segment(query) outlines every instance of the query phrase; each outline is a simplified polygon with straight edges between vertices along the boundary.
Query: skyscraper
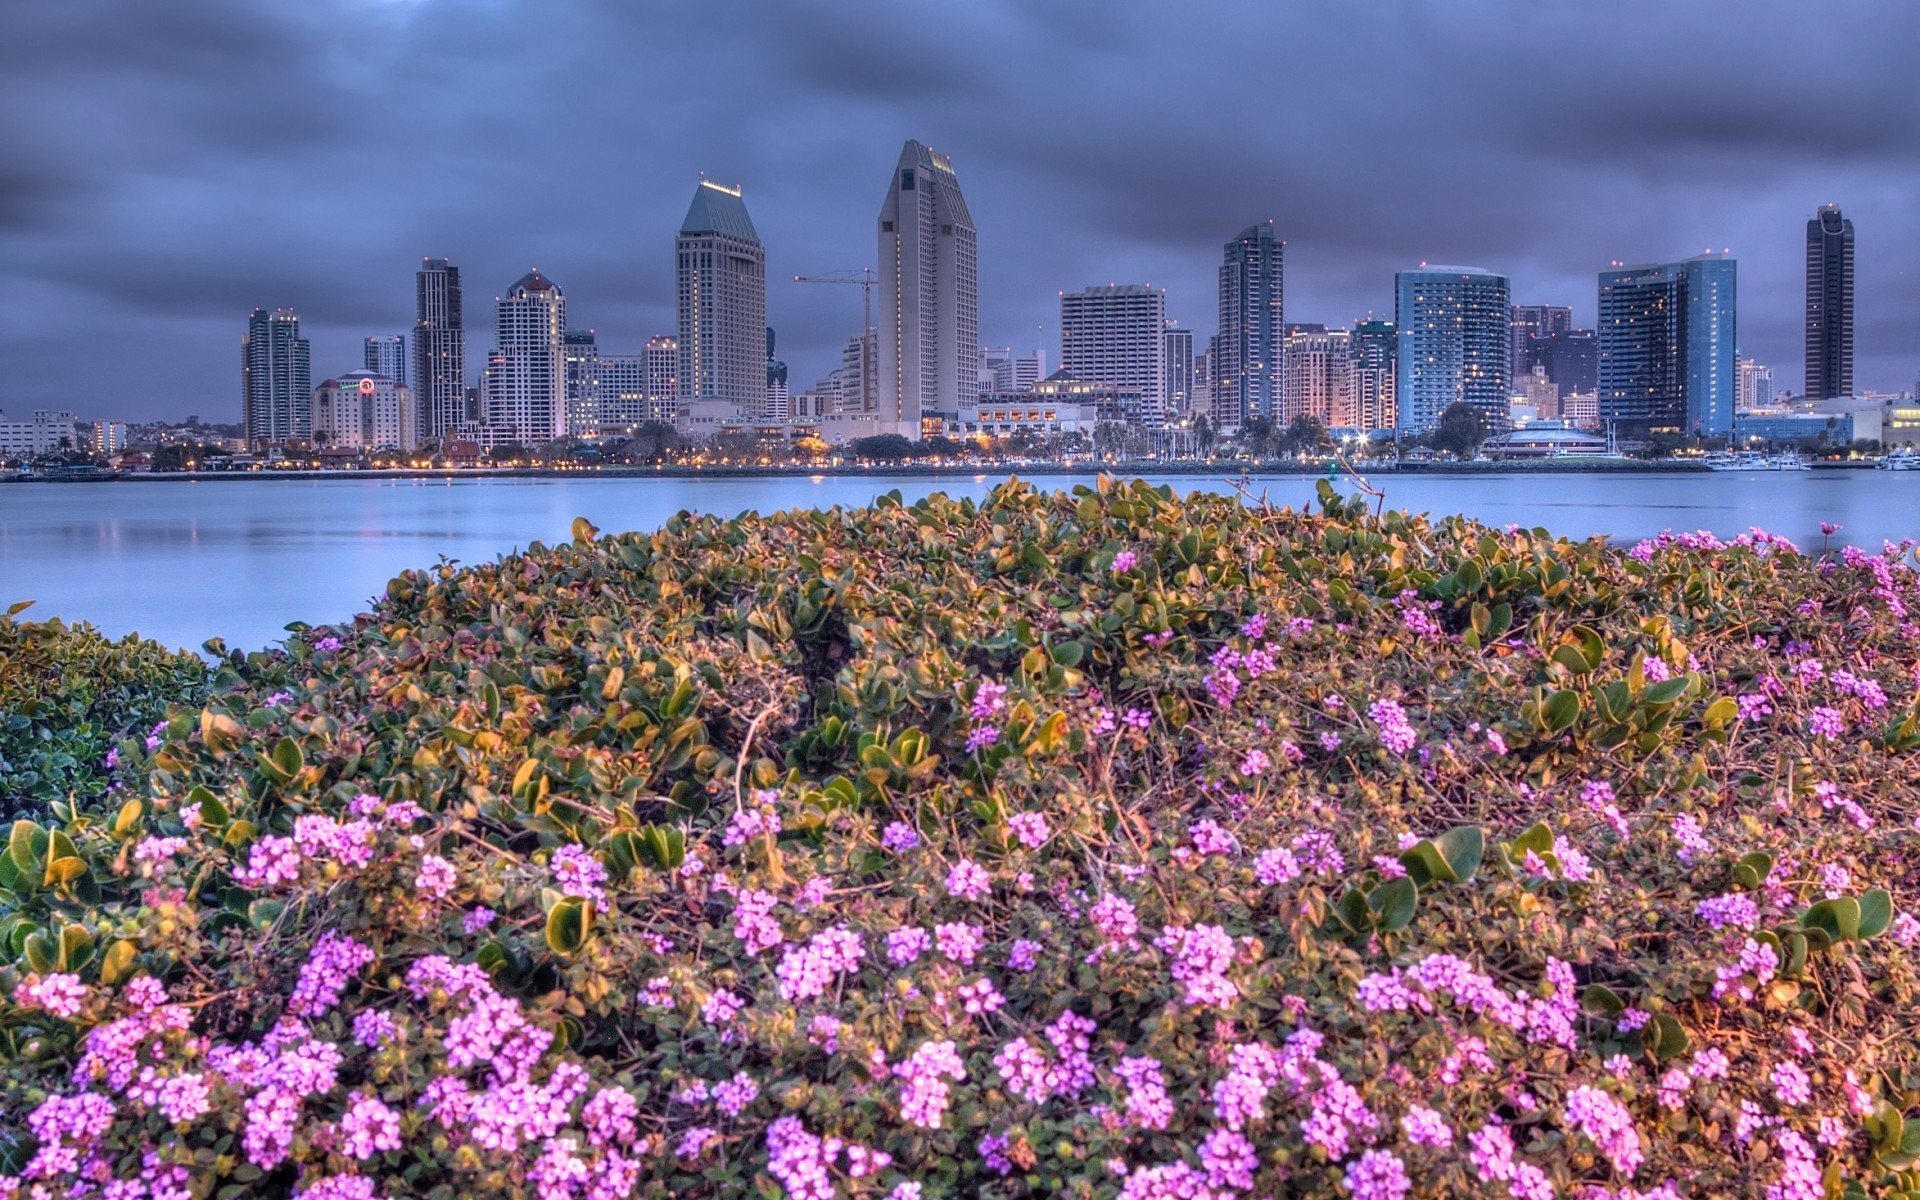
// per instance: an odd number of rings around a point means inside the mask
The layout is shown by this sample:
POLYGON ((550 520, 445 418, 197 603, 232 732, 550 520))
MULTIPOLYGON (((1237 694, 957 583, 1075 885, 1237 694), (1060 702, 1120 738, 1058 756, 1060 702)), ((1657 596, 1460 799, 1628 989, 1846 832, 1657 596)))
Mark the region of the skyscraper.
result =
POLYGON ((672 335, 656 335, 648 340, 644 349, 644 391, 648 399, 648 420, 671 422, 677 413, 679 356, 678 340, 672 335))
POLYGON ((1284 242, 1276 238, 1272 220, 1249 227, 1225 245, 1219 280, 1220 315, 1217 353, 1211 355, 1213 372, 1212 417, 1217 427, 1232 428, 1255 416, 1275 417, 1280 396, 1281 357, 1284 322, 1284 242))
POLYGON ((1169 327, 1164 331, 1165 381, 1163 388, 1169 417, 1185 416, 1192 407, 1194 387, 1195 355, 1194 333, 1191 329, 1169 327))
POLYGON ((599 370, 601 360, 595 332, 591 330, 568 330, 563 333, 564 388, 567 434, 578 437, 598 436, 602 422, 602 391, 599 370))
POLYGON ((1061 368, 1078 381, 1141 393, 1141 425, 1152 430, 1164 427, 1166 417, 1165 292, 1145 285, 1107 285, 1061 294, 1061 368))
POLYGON ((769 422, 785 422, 791 418, 790 394, 788 385, 789 373, 787 364, 776 356, 776 331, 769 326, 765 331, 766 341, 766 385, 761 416, 769 422))
POLYGON ((1532 346, 1535 340, 1570 331, 1573 327, 1571 307, 1546 305, 1515 305, 1511 307, 1510 326, 1512 348, 1510 354, 1510 372, 1515 379, 1521 378, 1531 371, 1533 365, 1532 346))
POLYGON ((337 449, 410 452, 418 445, 417 425, 418 407, 409 387, 380 372, 369 370, 326 380, 314 389, 312 422, 315 441, 337 449))
POLYGON ((521 277, 497 303, 497 347, 491 355, 482 391, 483 420, 489 429, 489 442, 514 440, 533 445, 565 436, 567 428, 564 337, 566 326, 564 293, 535 269, 521 277))
POLYGON ((250 317, 247 334, 243 338, 243 421, 245 437, 251 449, 261 450, 311 436, 311 412, 312 396, 309 342, 300 336, 299 319, 291 310, 254 310, 250 317))
POLYGON ((1807 225, 1806 288, 1805 399, 1813 401, 1853 395, 1854 267, 1854 227, 1835 204, 1823 205, 1807 225))
POLYGON ((879 422, 910 438, 920 439, 923 417, 935 413, 957 414, 960 400, 977 396, 979 343, 977 234, 949 158, 916 141, 908 140, 893 172, 878 220, 879 290, 877 313, 879 422))
POLYGON ((738 189, 702 179, 698 185, 676 241, 677 315, 677 399, 682 416, 693 403, 716 401, 734 405, 743 416, 758 417, 765 403, 767 387, 765 253, 738 189))
POLYGON ((1345 330, 1328 330, 1324 325, 1291 325, 1282 348, 1282 398, 1277 424, 1288 424, 1302 417, 1312 418, 1324 426, 1354 426, 1352 334, 1345 330))
POLYGON ((1424 433, 1436 427, 1442 412, 1455 403, 1467 403, 1480 411, 1489 429, 1504 430, 1509 424, 1510 354, 1510 286, 1508 278, 1476 266, 1426 266, 1396 273, 1397 368, 1396 373, 1396 428, 1405 433, 1424 433))
POLYGON ((387 337, 367 337, 364 348, 365 356, 365 371, 403 385, 407 383, 407 365, 406 342, 404 335, 387 337))
POLYGON ((1397 333, 1394 323, 1386 320, 1367 320, 1356 323, 1351 339, 1353 412, 1353 425, 1366 430, 1382 430, 1394 428, 1396 420, 1397 333))
POLYGON ((1736 333, 1736 264, 1723 254, 1707 254, 1681 262, 1612 268, 1599 274, 1598 405, 1600 420, 1631 434, 1664 432, 1724 437, 1731 432, 1738 380, 1734 353, 1736 333))
POLYGON ((1766 408, 1771 404, 1773 383, 1772 369, 1752 358, 1739 359, 1737 368, 1736 411, 1749 411, 1766 408))
POLYGON ((439 439, 448 436, 466 417, 465 351, 459 269, 444 259, 427 258, 416 278, 416 323, 414 327, 412 385, 420 412, 418 426, 421 437, 439 439))

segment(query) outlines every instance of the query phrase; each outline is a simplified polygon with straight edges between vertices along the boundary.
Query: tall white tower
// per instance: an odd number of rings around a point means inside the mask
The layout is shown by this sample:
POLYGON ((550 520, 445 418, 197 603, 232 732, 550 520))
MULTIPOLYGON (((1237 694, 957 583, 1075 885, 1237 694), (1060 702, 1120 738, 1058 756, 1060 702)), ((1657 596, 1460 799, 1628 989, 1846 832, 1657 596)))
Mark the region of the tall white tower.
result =
POLYGON ((978 385, 979 334, 977 245, 976 232, 949 159, 914 140, 907 141, 893 173, 878 221, 879 299, 876 313, 879 419, 893 430, 918 440, 923 416, 937 411, 956 415, 961 397, 973 398, 978 385))
POLYGON ((493 430, 489 438, 497 440, 510 429, 512 438, 532 444, 566 436, 564 335, 566 330, 565 300, 561 289, 534 269, 517 281, 497 306, 497 347, 487 369, 483 399, 484 421, 493 430))
POLYGON ((1142 425, 1150 429, 1163 428, 1167 414, 1165 318, 1164 292, 1146 285, 1107 285, 1061 294, 1061 368, 1076 380, 1140 392, 1142 425))

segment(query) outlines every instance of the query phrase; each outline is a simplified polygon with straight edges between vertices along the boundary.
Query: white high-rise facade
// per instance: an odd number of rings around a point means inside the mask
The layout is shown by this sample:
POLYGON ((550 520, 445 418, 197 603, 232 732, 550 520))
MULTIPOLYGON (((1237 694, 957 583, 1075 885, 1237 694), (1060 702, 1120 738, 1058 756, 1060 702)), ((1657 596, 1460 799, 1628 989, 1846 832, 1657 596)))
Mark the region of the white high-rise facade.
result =
POLYGON ((1061 368, 1076 380, 1126 391, 1137 391, 1141 397, 1141 423, 1150 430, 1164 427, 1167 412, 1166 395, 1165 292, 1145 285, 1106 285, 1061 295, 1061 368))
POLYGON ((924 417, 937 413, 957 414, 961 399, 977 396, 979 361, 978 268, 976 232, 949 159, 914 140, 907 141, 891 178, 878 222, 879 294, 875 320, 878 330, 878 419, 886 429, 919 440, 924 417))
POLYGON ((403 384, 407 384, 407 356, 406 339, 404 335, 387 337, 369 337, 365 339, 364 367, 367 372, 403 384))
POLYGON ((497 347, 489 361, 482 396, 483 421, 489 429, 488 440, 494 444, 510 439, 533 445, 565 436, 567 430, 564 339, 566 327, 565 300, 560 288, 535 270, 522 277, 497 304, 497 347))
POLYGON ((384 374, 373 372, 354 372, 324 381, 314 391, 312 415, 314 441, 328 447, 357 450, 411 452, 421 441, 417 426, 418 409, 411 389, 384 374))
POLYGON ((1360 425, 1356 412, 1350 331, 1328 330, 1323 326, 1301 326, 1290 329, 1283 344, 1280 412, 1276 423, 1283 426, 1305 415, 1331 428, 1360 425))
POLYGON ((676 240, 678 394, 679 414, 684 419, 692 405, 713 402, 734 406, 741 416, 752 418, 765 408, 767 385, 765 253, 738 189, 701 180, 676 240))
POLYGON ((1738 361, 1737 396, 1736 411, 1744 412, 1767 408, 1772 403, 1773 389, 1772 368, 1752 358, 1745 358, 1738 361))
POLYGON ((643 391, 647 399, 647 421, 672 422, 677 414, 679 357, 678 341, 673 335, 656 335, 647 341, 644 351, 643 391))
POLYGON ((311 437, 311 411, 310 350, 308 340, 301 336, 298 317, 291 310, 256 310, 251 314, 247 333, 243 338, 243 426, 250 449, 260 450, 311 437))

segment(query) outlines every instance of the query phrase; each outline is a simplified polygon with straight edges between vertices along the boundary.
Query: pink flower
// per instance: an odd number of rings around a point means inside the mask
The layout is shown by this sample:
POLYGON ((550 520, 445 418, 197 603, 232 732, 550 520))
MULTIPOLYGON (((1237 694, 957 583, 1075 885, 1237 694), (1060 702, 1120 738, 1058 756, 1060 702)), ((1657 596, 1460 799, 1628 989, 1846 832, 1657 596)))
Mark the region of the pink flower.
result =
POLYGON ((1123 550, 1117 554, 1112 561, 1111 568, 1114 574, 1121 574, 1132 570, 1136 567, 1138 560, 1137 556, 1132 550, 1123 550))
POLYGON ((1347 1168, 1343 1179, 1354 1200, 1399 1200, 1408 1195, 1411 1185, 1401 1160, 1387 1151, 1369 1150, 1347 1168))
POLYGON ((991 890, 991 879, 987 872, 972 860, 961 860, 950 869, 945 882, 949 893, 960 899, 975 901, 987 896, 991 890))
POLYGON ((16 989, 14 997, 16 1003, 24 1008, 41 1008, 57 1017, 70 1020, 81 1012, 87 999, 88 990, 77 975, 57 973, 37 978, 31 978, 16 989))
POLYGON ((415 883, 416 890, 423 898, 435 903, 443 902, 449 898, 458 877, 456 869, 448 860, 436 855, 424 855, 421 860, 415 883))
POLYGON ((605 866, 585 848, 577 844, 568 844, 555 851, 549 862, 549 867, 563 894, 604 905, 606 896, 600 885, 606 882, 608 876, 605 866))

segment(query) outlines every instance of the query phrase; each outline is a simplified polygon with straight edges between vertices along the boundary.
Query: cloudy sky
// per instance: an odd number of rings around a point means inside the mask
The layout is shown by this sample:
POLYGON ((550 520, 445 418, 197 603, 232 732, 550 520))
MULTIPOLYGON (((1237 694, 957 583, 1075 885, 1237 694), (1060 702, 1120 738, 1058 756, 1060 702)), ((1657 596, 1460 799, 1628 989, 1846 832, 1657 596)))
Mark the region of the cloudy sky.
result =
POLYGON ((903 139, 915 136, 952 156, 979 230, 983 338, 1057 355, 1057 292, 1102 282, 1149 282, 1167 288, 1169 316, 1211 334, 1220 245, 1244 225, 1271 217, 1286 240, 1288 318, 1336 323, 1392 309, 1392 271, 1422 260, 1476 263, 1511 274, 1517 302, 1571 304, 1591 324, 1598 268, 1730 247, 1740 263, 1741 347, 1801 387, 1804 222, 1820 202, 1838 202, 1858 227, 1857 382, 1864 389, 1911 389, 1920 365, 1920 5, 1869 0, 1766 2, 1386 0, 1309 5, 1288 0, 380 0, 46 0, 9 6, 0 66, 0 410, 70 407, 85 416, 239 418, 238 341, 253 307, 296 309, 313 344, 314 379, 358 366, 362 336, 407 331, 419 257, 448 256, 464 269, 472 357, 491 344, 492 298, 534 264, 566 290, 571 320, 620 352, 673 327, 671 242, 700 173, 741 186, 768 251, 769 312, 797 389, 837 364, 837 344, 860 324, 859 291, 791 284, 790 275, 872 264, 875 218, 903 139))

